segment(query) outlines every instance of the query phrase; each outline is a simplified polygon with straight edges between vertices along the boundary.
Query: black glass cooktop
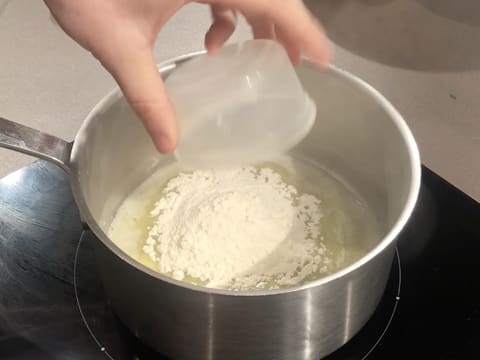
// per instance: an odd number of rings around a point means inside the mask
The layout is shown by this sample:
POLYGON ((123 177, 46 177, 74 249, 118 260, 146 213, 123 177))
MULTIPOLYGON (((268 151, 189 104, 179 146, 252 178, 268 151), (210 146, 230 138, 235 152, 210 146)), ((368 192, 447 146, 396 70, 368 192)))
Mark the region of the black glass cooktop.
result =
MULTIPOLYGON (((104 296, 91 245, 94 240, 89 231, 83 232, 66 175, 54 166, 41 160, 0 180, 0 360, 33 359, 37 360, 164 359, 135 338, 112 313, 104 296)), ((332 360, 462 359, 480 359, 480 226, 480 205, 424 167, 421 195, 413 216, 400 238, 389 281, 383 299, 369 322, 350 342, 326 358, 332 360)))

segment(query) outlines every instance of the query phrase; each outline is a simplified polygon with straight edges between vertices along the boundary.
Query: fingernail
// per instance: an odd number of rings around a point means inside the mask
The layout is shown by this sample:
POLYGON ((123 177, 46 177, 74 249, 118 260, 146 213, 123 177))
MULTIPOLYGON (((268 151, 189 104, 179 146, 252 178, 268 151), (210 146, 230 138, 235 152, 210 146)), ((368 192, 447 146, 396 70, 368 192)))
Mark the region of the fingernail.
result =
POLYGON ((166 135, 162 134, 155 139, 155 143, 157 150, 161 152, 161 153, 168 154, 174 151, 175 147, 175 143, 174 142, 171 138, 166 135))

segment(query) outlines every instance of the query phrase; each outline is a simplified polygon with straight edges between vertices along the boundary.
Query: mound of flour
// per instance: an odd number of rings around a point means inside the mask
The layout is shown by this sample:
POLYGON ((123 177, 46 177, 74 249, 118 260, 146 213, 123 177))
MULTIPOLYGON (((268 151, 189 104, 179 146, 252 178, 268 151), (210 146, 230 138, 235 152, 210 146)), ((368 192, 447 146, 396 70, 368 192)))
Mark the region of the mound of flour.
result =
POLYGON ((326 247, 321 243, 319 223, 321 217, 320 200, 313 195, 305 194, 299 195, 294 187, 285 183, 277 172, 269 168, 244 167, 236 170, 222 171, 195 171, 191 173, 181 173, 167 183, 160 199, 150 213, 154 220, 143 250, 158 266, 159 271, 178 280, 190 280, 208 287, 241 290, 260 288, 278 288, 298 284, 310 276, 327 271, 328 259, 326 247))

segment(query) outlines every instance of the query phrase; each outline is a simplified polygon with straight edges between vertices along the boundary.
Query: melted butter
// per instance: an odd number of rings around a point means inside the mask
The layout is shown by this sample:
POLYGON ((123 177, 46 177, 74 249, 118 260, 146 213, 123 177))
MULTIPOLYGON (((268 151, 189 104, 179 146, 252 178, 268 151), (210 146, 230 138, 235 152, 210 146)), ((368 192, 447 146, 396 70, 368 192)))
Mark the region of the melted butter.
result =
MULTIPOLYGON (((304 282, 311 281, 335 272, 350 265, 370 251, 379 240, 379 228, 372 213, 364 201, 349 187, 316 164, 300 158, 285 157, 275 161, 258 164, 258 167, 269 167, 280 173, 285 182, 296 187, 299 192, 313 194, 321 200, 320 240, 326 247, 330 261, 327 268, 327 272, 318 272, 308 277, 304 282)), ((168 181, 183 170, 175 163, 159 169, 155 172, 126 198, 119 208, 111 224, 108 233, 113 242, 123 251, 138 262, 156 271, 158 266, 144 253, 143 248, 154 220, 150 213, 156 202, 160 199, 162 192, 168 181)), ((203 285, 196 279, 189 278, 185 281, 198 285, 203 285)), ((267 282, 257 288, 270 288, 271 284, 267 282)))

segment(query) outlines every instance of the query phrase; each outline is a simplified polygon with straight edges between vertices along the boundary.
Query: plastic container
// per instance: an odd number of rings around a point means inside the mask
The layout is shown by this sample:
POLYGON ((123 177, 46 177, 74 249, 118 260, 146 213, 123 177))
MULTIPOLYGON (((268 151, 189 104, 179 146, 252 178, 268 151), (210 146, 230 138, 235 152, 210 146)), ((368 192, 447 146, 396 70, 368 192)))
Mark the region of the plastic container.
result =
POLYGON ((183 64, 172 72, 166 80, 166 87, 176 112, 180 130, 180 136, 175 155, 184 166, 191 168, 223 168, 250 164, 277 156, 287 151, 298 143, 307 135, 314 123, 316 114, 316 107, 314 103, 303 89, 283 47, 271 40, 252 40, 241 43, 224 46, 216 55, 203 55, 183 64))

